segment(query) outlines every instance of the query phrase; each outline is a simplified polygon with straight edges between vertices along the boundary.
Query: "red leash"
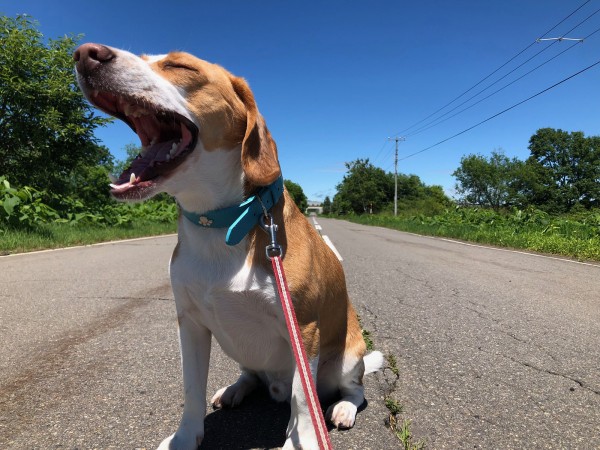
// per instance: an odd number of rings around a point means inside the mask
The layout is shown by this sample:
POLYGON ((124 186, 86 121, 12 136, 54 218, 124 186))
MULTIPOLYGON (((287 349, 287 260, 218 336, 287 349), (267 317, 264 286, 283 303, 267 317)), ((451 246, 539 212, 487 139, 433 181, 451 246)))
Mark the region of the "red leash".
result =
POLYGON ((275 233, 278 227, 273 222, 273 217, 269 216, 271 224, 267 225, 261 220, 262 227, 271 235, 271 244, 267 246, 266 251, 267 256, 271 261, 278 291, 280 297, 293 351, 313 425, 318 441, 320 450, 329 450, 333 449, 320 405, 312 375, 303 343, 301 334, 291 299, 281 259, 282 249, 276 242, 275 233))

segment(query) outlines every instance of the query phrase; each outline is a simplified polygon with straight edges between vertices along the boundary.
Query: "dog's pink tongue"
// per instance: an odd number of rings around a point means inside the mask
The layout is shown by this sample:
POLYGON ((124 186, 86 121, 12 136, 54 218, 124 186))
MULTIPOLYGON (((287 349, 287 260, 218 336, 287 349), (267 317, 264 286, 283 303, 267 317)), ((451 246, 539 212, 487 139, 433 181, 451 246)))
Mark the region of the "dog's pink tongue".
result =
POLYGON ((174 141, 166 141, 157 143, 146 149, 143 155, 139 155, 133 160, 131 164, 120 176, 116 184, 118 185, 130 182, 130 174, 133 173, 143 181, 152 178, 156 175, 154 168, 156 164, 160 164, 169 161, 171 157, 170 153, 174 145, 174 141))

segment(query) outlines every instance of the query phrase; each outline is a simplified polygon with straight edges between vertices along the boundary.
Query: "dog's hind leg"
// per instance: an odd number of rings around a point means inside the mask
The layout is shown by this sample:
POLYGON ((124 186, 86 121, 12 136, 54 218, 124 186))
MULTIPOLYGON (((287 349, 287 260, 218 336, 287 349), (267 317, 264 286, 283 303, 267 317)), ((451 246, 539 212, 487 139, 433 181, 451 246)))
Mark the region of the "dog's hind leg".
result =
POLYGON ((242 369, 242 373, 236 382, 228 386, 219 389, 211 399, 211 403, 215 408, 230 407, 238 406, 246 396, 252 392, 256 387, 258 385, 259 379, 255 373, 242 369))
POLYGON ((329 407, 326 412, 326 419, 339 429, 344 429, 351 428, 354 424, 357 411, 364 401, 364 388, 362 382, 364 371, 364 364, 362 358, 350 358, 345 355, 342 373, 339 382, 338 388, 341 395, 341 399, 329 407), (347 361, 352 359, 355 361, 347 361))
POLYGON ((357 358, 356 356, 345 355, 343 360, 342 373, 339 383, 339 392, 343 398, 329 407, 326 413, 326 418, 339 429, 345 429, 350 428, 354 425, 357 411, 364 401, 363 375, 379 370, 383 363, 383 355, 379 352, 373 352, 366 356, 357 358))

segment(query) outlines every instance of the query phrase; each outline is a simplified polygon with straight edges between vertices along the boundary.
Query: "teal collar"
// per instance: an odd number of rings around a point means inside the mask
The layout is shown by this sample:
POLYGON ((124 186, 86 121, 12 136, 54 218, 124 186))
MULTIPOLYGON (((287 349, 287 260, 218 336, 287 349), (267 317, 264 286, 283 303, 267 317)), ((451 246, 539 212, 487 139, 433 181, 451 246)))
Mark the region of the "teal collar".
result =
POLYGON ((200 214, 187 211, 180 206, 180 209, 183 215, 194 224, 202 228, 228 228, 225 241, 227 245, 235 245, 239 243, 258 222, 260 217, 264 215, 264 210, 268 211, 279 201, 284 189, 284 185, 282 175, 276 181, 269 185, 261 188, 258 193, 250 197, 240 204, 225 208, 211 211, 200 214))

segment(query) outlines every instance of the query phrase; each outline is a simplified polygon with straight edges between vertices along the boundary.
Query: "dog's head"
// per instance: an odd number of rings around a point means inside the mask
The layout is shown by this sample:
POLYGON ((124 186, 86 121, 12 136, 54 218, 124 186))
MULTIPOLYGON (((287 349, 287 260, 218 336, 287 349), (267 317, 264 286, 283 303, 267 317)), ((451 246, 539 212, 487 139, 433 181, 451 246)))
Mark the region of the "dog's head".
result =
POLYGON ((280 173, 276 146, 259 113, 251 90, 243 79, 234 76, 220 66, 206 62, 186 53, 175 52, 159 56, 137 56, 125 51, 97 44, 83 44, 74 53, 77 78, 83 92, 90 102, 103 111, 122 120, 130 126, 141 139, 142 152, 120 176, 113 186, 112 193, 119 200, 138 200, 150 197, 159 192, 167 192, 190 204, 191 208, 215 207, 243 191, 258 186, 265 186, 276 180, 280 173), (190 199, 203 196, 212 198, 206 203, 190 199))

